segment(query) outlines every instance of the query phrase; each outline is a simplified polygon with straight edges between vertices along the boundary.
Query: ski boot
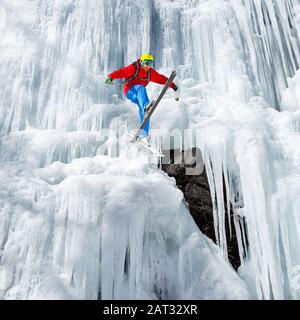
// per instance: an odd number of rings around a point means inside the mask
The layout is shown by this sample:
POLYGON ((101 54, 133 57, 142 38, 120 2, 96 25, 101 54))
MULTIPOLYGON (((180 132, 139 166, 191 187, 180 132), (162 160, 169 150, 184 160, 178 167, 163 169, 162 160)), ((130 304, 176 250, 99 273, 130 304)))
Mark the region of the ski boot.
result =
POLYGON ((137 140, 137 142, 139 142, 143 144, 148 147, 149 146, 150 146, 149 142, 150 138, 149 136, 141 136, 143 137, 138 137, 137 140))
POLYGON ((146 106, 144 110, 144 114, 143 118, 145 118, 149 113, 151 109, 155 102, 155 100, 152 101, 146 106))

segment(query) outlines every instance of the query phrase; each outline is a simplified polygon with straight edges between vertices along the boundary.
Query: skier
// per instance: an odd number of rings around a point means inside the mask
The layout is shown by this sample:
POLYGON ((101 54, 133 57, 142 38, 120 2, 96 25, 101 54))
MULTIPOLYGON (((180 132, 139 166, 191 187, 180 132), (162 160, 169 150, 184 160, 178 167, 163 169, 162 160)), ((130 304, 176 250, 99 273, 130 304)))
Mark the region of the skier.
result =
MULTIPOLYGON (((150 54, 143 54, 140 59, 132 64, 120 69, 113 72, 109 74, 105 82, 108 84, 112 84, 114 80, 118 79, 125 78, 124 91, 124 95, 131 101, 136 104, 139 108, 139 118, 140 124, 142 123, 144 116, 148 112, 151 107, 147 93, 146 88, 149 82, 153 82, 164 85, 168 79, 165 75, 160 74, 153 68, 154 64, 154 57, 150 54)), ((148 145, 149 134, 150 124, 150 119, 146 125, 143 132, 139 135, 139 140, 147 144, 148 145)), ((174 82, 169 86, 175 91, 179 90, 178 89, 174 82)))

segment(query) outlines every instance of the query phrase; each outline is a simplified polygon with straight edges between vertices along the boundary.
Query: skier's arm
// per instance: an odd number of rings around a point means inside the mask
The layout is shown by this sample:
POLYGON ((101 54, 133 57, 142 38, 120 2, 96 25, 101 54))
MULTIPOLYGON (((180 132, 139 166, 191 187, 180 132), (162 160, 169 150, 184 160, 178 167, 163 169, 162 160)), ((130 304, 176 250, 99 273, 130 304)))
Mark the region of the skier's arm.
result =
MULTIPOLYGON (((156 70, 152 69, 151 70, 151 74, 150 81, 160 84, 164 85, 167 81, 168 79, 167 77, 163 75, 158 73, 156 70)), ((173 81, 170 86, 174 91, 177 87, 173 81)))
POLYGON ((124 78, 129 78, 135 74, 135 67, 134 65, 130 65, 115 71, 109 74, 108 77, 112 79, 113 80, 124 78))

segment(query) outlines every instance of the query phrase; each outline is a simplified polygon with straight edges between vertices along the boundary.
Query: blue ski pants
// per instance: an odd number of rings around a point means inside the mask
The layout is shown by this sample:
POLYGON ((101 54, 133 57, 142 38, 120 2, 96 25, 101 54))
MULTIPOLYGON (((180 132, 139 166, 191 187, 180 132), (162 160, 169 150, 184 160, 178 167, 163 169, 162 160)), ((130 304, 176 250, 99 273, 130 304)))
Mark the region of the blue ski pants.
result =
MULTIPOLYGON (((144 86, 140 85, 133 85, 129 90, 127 94, 127 98, 137 105, 139 108, 139 118, 140 124, 141 124, 143 120, 144 112, 145 107, 149 104, 149 100, 146 89, 144 86)), ((144 131, 142 135, 141 133, 141 137, 146 136, 148 136, 150 127, 150 120, 148 120, 144 129, 144 131)))

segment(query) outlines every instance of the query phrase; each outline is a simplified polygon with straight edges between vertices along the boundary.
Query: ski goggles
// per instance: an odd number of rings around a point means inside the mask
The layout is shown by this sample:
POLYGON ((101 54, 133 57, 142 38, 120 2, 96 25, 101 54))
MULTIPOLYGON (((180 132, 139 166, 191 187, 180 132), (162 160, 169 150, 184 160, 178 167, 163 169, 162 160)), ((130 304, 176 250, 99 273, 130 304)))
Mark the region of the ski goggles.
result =
POLYGON ((142 65, 146 65, 150 67, 154 66, 154 61, 148 60, 145 60, 141 61, 141 63, 142 65))

